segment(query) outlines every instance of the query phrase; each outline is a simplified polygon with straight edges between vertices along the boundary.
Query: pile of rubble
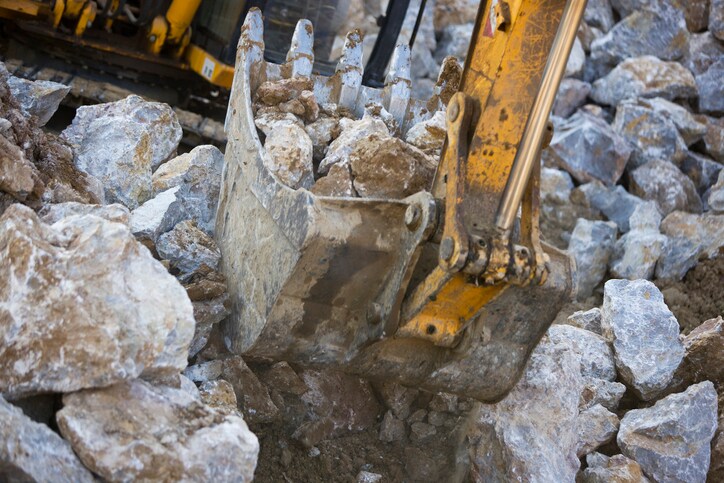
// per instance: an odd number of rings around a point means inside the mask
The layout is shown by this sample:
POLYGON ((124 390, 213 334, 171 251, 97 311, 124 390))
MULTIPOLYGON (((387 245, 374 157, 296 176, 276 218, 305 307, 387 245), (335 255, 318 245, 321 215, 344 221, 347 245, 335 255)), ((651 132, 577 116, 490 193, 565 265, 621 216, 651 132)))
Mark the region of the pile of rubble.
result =
MULTIPOLYGON (((683 331, 667 297, 693 274, 724 258, 724 133, 721 74, 724 64, 724 5, 718 0, 687 2, 591 0, 554 109, 555 136, 542 158, 542 230, 548 242, 569 251, 578 264, 579 300, 562 312, 533 354, 521 380, 503 401, 488 405, 446 394, 431 394, 392 383, 374 383, 342 373, 248 359, 229 353, 217 326, 230 312, 214 229, 224 158, 218 149, 204 145, 177 156, 181 128, 171 108, 133 96, 117 102, 80 108, 72 124, 57 137, 41 129, 68 89, 54 83, 21 81, 0 70, 0 407, 6 422, 0 429, 0 475, 11 480, 125 481, 131 479, 215 481, 337 481, 503 481, 514 477, 526 481, 718 481, 724 476, 724 419, 721 412, 724 377, 724 324, 721 306, 683 331)), ((325 196, 402 198, 430 185, 444 140, 444 110, 404 131, 380 105, 369 105, 360 120, 336 105, 318 104, 307 79, 263 83, 254 94, 255 118, 274 175, 287 186, 325 196)), ((464 57, 477 4, 465 1, 430 1, 413 53, 413 89, 427 99, 444 56, 464 57)), ((712 306, 724 299, 720 286, 712 306)))

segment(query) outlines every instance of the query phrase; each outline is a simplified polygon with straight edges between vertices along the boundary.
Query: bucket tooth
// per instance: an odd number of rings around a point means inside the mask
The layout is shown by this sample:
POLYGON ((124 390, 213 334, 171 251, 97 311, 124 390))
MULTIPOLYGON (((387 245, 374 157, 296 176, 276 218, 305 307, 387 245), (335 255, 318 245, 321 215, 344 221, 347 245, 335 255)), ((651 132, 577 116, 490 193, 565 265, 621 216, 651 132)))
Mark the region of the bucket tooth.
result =
POLYGON ((291 66, 291 77, 297 77, 310 78, 314 62, 313 43, 314 45, 314 36, 312 23, 306 19, 300 19, 297 24, 294 32, 289 50, 286 57, 287 64, 291 66))
POLYGON ((347 109, 354 110, 361 85, 363 76, 362 52, 362 33, 357 29, 349 32, 346 37, 342 54, 336 68, 336 72, 339 76, 340 80, 340 85, 338 105, 347 109))
POLYGON ((385 92, 384 103, 385 107, 397 122, 402 128, 410 100, 411 90, 410 70, 411 58, 410 50, 408 44, 398 44, 394 51, 390 64, 388 73, 385 80, 385 92))

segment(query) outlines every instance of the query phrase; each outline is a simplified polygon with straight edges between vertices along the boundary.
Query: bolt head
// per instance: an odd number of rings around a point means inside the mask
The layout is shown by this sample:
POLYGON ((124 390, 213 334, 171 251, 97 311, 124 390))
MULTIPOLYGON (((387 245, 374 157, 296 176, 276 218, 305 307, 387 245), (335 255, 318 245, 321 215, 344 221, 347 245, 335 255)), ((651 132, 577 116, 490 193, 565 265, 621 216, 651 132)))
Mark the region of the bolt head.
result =
POLYGON ((413 230, 419 226, 422 214, 419 206, 414 204, 409 206, 406 210, 404 220, 406 225, 408 229, 413 230))
POLYGON ((459 115, 460 111, 460 107, 458 102, 457 99, 452 99, 449 105, 448 106, 448 119, 452 122, 456 121, 456 120, 459 115))
POLYGON ((445 237, 441 242, 439 250, 439 254, 442 260, 449 261, 452 257, 454 252, 455 244, 454 240, 450 237, 445 237))

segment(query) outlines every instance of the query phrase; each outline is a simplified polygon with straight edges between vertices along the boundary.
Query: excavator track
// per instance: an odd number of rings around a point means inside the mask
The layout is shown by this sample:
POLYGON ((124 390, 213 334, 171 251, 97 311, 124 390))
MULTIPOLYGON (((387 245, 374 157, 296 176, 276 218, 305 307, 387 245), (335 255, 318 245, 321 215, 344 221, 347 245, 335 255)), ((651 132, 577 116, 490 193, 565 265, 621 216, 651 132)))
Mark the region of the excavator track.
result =
MULTIPOLYGON (((106 81, 100 81, 72 72, 46 67, 40 67, 28 65, 19 59, 2 59, 9 72, 15 76, 31 80, 44 80, 56 82, 69 86, 71 90, 63 101, 63 105, 74 108, 86 105, 118 101, 130 95, 137 93, 106 81)), ((182 142, 186 145, 191 147, 202 144, 212 144, 222 148, 225 144, 226 138, 223 123, 197 113, 177 107, 173 107, 184 133, 182 142)))

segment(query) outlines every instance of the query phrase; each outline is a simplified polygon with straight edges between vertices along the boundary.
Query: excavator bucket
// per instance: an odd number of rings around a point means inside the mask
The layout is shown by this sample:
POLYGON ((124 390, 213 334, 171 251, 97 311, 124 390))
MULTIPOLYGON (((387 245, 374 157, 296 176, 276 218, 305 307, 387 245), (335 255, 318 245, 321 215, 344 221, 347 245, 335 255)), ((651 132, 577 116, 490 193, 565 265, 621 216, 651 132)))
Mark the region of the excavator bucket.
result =
POLYGON ((222 252, 222 267, 227 278, 233 313, 223 324, 224 340, 230 351, 263 360, 283 360, 309 366, 327 366, 372 379, 389 380, 435 392, 443 391, 490 402, 502 398, 519 379, 528 357, 564 303, 569 301, 573 286, 571 261, 564 253, 545 245, 548 260, 546 282, 523 285, 502 284, 493 289, 466 282, 457 290, 453 287, 442 302, 458 309, 464 305, 469 320, 462 320, 455 337, 438 339, 403 329, 413 290, 433 269, 424 268, 425 251, 437 252, 435 233, 439 230, 445 203, 425 190, 402 200, 316 196, 305 189, 289 189, 268 168, 268 155, 256 130, 251 96, 263 82, 295 76, 311 77, 318 103, 333 102, 361 117, 369 102, 384 105, 404 131, 444 107, 457 86, 454 76, 441 75, 431 100, 410 99, 410 52, 408 46, 398 46, 391 62, 385 88, 373 89, 362 85, 362 45, 358 32, 349 33, 336 73, 330 77, 311 74, 313 35, 309 22, 300 21, 285 64, 279 65, 264 61, 263 21, 259 10, 251 10, 242 28, 226 124, 228 140, 215 235, 222 252))

